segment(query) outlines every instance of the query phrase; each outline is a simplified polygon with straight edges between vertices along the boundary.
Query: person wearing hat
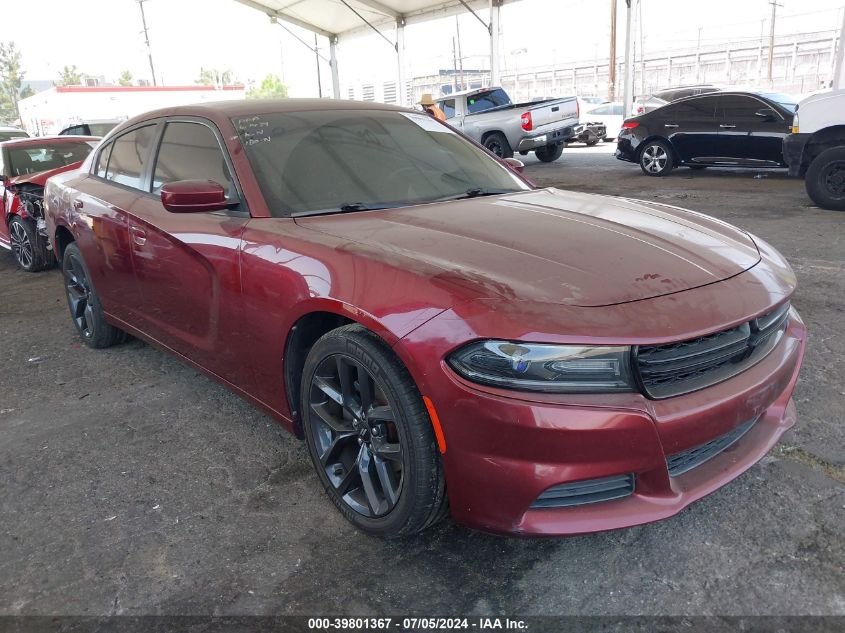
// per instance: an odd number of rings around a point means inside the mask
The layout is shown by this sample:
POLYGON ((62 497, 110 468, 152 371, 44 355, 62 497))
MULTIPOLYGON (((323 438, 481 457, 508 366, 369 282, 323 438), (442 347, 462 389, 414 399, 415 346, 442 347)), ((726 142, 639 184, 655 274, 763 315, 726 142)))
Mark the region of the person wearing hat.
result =
POLYGON ((440 109, 430 93, 424 93, 420 99, 419 104, 423 109, 427 113, 434 118, 441 121, 446 121, 446 114, 440 109))

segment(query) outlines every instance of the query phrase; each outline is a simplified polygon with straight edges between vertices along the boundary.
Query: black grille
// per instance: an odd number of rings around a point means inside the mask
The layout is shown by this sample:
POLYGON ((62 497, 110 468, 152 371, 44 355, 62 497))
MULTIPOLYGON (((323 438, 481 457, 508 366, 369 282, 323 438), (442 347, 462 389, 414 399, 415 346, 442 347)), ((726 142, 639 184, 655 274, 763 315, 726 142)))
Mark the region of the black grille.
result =
POLYGON ((559 508, 608 501, 625 497, 632 495, 634 491, 634 474, 627 474, 609 477, 556 485, 546 490, 536 499, 530 508, 559 508))
POLYGON ((789 309, 789 302, 769 313, 737 327, 689 340, 664 345, 650 346, 640 346, 635 349, 636 368, 646 395, 656 399, 670 397, 697 390, 725 380, 743 371, 764 357, 778 342, 786 325, 789 309))
POLYGON ((671 476, 678 476, 696 467, 719 454, 737 441, 750 430, 758 418, 755 418, 746 422, 729 432, 708 442, 682 452, 670 456, 666 458, 668 470, 671 476))

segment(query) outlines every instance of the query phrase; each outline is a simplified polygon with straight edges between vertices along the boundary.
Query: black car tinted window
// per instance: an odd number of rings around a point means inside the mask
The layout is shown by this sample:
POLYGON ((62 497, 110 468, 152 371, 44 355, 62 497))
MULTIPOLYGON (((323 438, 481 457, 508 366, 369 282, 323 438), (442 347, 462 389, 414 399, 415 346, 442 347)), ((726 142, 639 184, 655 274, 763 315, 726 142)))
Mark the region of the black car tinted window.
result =
POLYGON ((732 121, 741 119, 746 120, 754 120, 756 111, 765 107, 765 104, 751 97, 740 95, 723 95, 720 101, 720 117, 732 121))
POLYGON ((504 90, 498 89, 489 91, 480 93, 467 97, 467 108, 470 114, 481 112, 494 108, 512 104, 504 90))
POLYGON ((131 187, 140 189, 142 186, 141 177, 144 165, 148 159, 150 150, 155 134, 156 125, 148 125, 131 131, 116 138, 112 148, 105 177, 109 180, 131 187))
POLYGON ((681 120, 699 120, 703 118, 713 118, 716 110, 716 97, 701 97, 667 105, 659 111, 665 116, 669 116, 681 120))
POLYGON ((220 184, 226 191, 228 196, 231 190, 231 180, 224 156, 215 135, 209 127, 200 123, 184 122, 171 122, 166 125, 156 162, 152 185, 152 190, 157 193, 165 183, 183 180, 212 180, 220 184))

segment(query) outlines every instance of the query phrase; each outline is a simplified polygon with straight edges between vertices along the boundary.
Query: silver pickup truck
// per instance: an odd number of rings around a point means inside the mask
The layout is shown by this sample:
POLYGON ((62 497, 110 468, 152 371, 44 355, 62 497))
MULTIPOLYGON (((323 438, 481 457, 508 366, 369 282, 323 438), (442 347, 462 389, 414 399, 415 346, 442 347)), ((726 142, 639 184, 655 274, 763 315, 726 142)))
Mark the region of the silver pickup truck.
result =
POLYGON ((574 128, 579 124, 577 100, 572 97, 517 104, 513 104, 506 92, 501 87, 490 87, 451 94, 437 100, 437 104, 447 117, 447 122, 481 144, 500 157, 512 157, 515 151, 524 154, 533 151, 539 160, 550 163, 560 157, 566 140, 572 137, 574 128))

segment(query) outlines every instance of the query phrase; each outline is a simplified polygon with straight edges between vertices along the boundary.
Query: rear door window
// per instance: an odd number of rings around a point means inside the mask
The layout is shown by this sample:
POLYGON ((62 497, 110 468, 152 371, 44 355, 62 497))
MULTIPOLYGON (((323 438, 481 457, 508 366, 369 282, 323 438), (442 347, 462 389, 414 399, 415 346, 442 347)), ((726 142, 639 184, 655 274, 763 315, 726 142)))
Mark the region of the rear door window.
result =
POLYGON ((679 103, 674 103, 664 107, 661 111, 664 115, 680 121, 689 120, 694 120, 699 121, 703 119, 711 119, 715 116, 717 101, 716 97, 701 97, 686 100, 679 103))
POLYGON ((113 142, 105 178, 113 182, 138 189, 143 189, 143 180, 144 168, 149 159, 149 155, 155 136, 156 125, 153 124, 137 128, 118 137, 113 142))
POLYGON ((486 111, 497 107, 510 105, 511 103, 506 93, 501 89, 493 90, 479 93, 467 97, 467 109, 470 114, 486 111))
POLYGON ((223 186, 228 198, 233 191, 229 170, 222 150, 213 131, 206 125, 194 122, 169 122, 165 129, 156 162, 152 184, 152 192, 158 192, 164 184, 184 180, 212 180, 223 186))

